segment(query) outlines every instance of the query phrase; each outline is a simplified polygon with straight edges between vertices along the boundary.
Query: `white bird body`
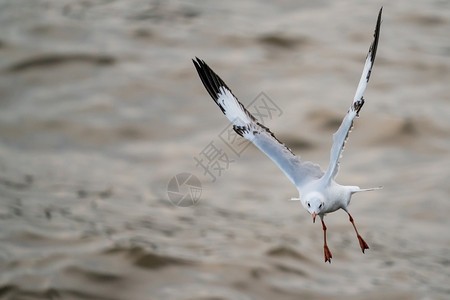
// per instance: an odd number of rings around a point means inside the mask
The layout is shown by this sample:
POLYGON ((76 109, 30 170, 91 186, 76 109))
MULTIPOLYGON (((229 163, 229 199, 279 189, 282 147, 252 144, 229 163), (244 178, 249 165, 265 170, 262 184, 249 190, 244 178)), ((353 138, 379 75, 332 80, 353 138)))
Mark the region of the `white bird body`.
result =
POLYGON ((325 182, 321 178, 310 182, 305 186, 298 190, 299 194, 299 198, 291 198, 291 200, 300 200, 304 208, 312 214, 314 210, 310 202, 310 207, 308 207, 308 202, 311 199, 321 199, 323 202, 321 208, 315 211, 317 215, 322 216, 340 209, 347 211, 347 208, 350 203, 352 195, 357 192, 370 191, 380 189, 382 187, 378 187, 366 189, 362 189, 357 186, 347 186, 339 184, 333 180, 325 182), (305 195, 302 198, 301 195, 305 195))
POLYGON ((316 164, 307 161, 303 162, 287 147, 277 139, 273 133, 266 127, 258 122, 256 118, 247 111, 244 106, 240 103, 220 77, 203 61, 197 58, 193 61, 201 80, 210 95, 233 125, 235 132, 250 141, 271 159, 284 173, 291 182, 296 186, 300 196, 290 200, 300 200, 303 206, 312 216, 314 221, 317 215, 320 216, 324 232, 324 248, 325 262, 331 262, 332 257, 326 242, 326 227, 323 219, 326 214, 341 209, 347 212, 357 235, 362 251, 369 248, 366 242, 361 238, 349 213, 347 208, 354 193, 358 192, 375 190, 380 188, 361 189, 356 186, 347 186, 336 183, 334 179, 338 172, 340 158, 349 133, 353 125, 353 120, 357 117, 365 101, 363 95, 370 77, 376 54, 380 29, 382 8, 379 12, 373 40, 368 53, 360 80, 352 103, 338 130, 333 135, 333 143, 330 153, 330 164, 325 172, 316 164))
POLYGON ((322 218, 327 214, 335 211, 339 209, 343 209, 346 210, 350 202, 352 194, 360 190, 358 186, 347 186, 341 185, 332 180, 326 183, 319 179, 311 182, 300 190, 299 188, 299 198, 293 198, 290 200, 300 200, 304 208, 312 214, 314 212, 322 218), (317 205, 313 205, 314 199, 318 200, 317 205), (321 203, 323 207, 319 207, 321 203))

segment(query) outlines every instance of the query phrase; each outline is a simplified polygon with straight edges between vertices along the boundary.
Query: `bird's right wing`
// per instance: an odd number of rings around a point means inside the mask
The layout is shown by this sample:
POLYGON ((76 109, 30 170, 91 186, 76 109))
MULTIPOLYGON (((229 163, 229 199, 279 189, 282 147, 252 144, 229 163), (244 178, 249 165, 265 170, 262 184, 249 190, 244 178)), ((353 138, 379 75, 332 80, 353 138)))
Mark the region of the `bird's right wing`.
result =
POLYGON ((323 173, 319 166, 310 162, 300 162, 297 156, 294 155, 291 150, 278 140, 268 128, 258 122, 254 116, 240 103, 220 77, 202 60, 197 58, 193 61, 202 82, 210 95, 228 119, 232 122, 234 131, 251 142, 269 157, 285 174, 295 185, 299 188, 311 180, 321 178, 323 173))

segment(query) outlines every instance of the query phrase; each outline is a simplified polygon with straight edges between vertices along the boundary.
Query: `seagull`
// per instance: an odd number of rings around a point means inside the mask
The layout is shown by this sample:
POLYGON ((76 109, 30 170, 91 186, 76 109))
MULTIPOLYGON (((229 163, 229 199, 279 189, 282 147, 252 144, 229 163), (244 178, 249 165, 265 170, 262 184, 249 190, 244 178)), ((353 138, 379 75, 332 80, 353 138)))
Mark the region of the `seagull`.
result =
POLYGON ((374 34, 374 38, 368 52, 362 74, 352 103, 338 130, 333 135, 333 144, 331 149, 329 166, 325 172, 317 164, 307 161, 301 161, 290 149, 277 139, 273 133, 256 119, 238 100, 220 77, 202 60, 197 57, 193 62, 203 84, 209 94, 232 124, 235 132, 244 138, 250 141, 273 161, 296 187, 299 193, 299 197, 290 200, 299 200, 303 206, 312 216, 313 224, 317 215, 321 218, 324 237, 324 261, 331 263, 332 255, 327 245, 326 236, 327 227, 324 222, 324 215, 342 209, 347 213, 356 233, 362 253, 370 247, 359 234, 352 217, 347 208, 354 193, 377 190, 383 188, 381 187, 363 189, 357 186, 340 185, 335 180, 339 167, 339 161, 349 133, 353 126, 353 120, 357 117, 365 102, 363 95, 370 77, 373 64, 375 60, 379 37, 382 11, 382 6, 379 11, 374 34))

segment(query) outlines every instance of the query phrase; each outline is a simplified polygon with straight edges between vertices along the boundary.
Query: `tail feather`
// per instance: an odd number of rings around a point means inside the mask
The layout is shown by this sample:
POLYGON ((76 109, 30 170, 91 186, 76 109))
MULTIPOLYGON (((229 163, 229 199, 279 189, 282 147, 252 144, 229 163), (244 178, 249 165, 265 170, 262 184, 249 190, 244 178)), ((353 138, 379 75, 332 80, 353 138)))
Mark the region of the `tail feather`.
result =
POLYGON ((369 188, 362 189, 358 187, 356 187, 351 191, 352 195, 353 193, 362 192, 371 191, 383 189, 383 186, 377 186, 379 187, 369 188))

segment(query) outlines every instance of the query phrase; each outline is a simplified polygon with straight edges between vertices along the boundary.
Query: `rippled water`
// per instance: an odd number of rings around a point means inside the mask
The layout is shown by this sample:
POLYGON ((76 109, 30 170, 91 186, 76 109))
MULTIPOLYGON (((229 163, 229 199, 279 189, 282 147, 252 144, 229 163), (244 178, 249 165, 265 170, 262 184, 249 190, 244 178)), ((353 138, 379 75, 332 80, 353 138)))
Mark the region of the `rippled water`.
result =
POLYGON ((17 0, 0 2, 0 299, 277 299, 449 299, 449 219, 450 112, 448 79, 450 74, 449 5, 444 1, 398 1, 391 3, 375 3, 316 1, 246 1, 199 3, 195 1, 33 1, 17 0), (329 245, 334 257, 331 265, 323 263, 321 225, 314 224, 298 202, 286 201, 298 193, 273 163, 251 146, 237 156, 220 138, 229 125, 205 91, 190 60, 196 56, 203 59, 222 77, 244 103, 250 106, 261 92, 277 105, 279 113, 265 120, 276 136, 304 158, 327 166, 331 137, 350 104, 370 41, 380 5, 385 5, 378 57, 365 96, 367 102, 346 146, 338 182, 366 187, 384 185, 384 190, 355 196, 350 208, 361 233, 371 248, 363 256, 345 212, 327 215, 329 245), (170 178, 184 171, 198 177, 202 186, 199 202, 192 207, 175 207, 166 196, 170 178), (193 161, 212 142, 233 160, 214 182, 193 161))

